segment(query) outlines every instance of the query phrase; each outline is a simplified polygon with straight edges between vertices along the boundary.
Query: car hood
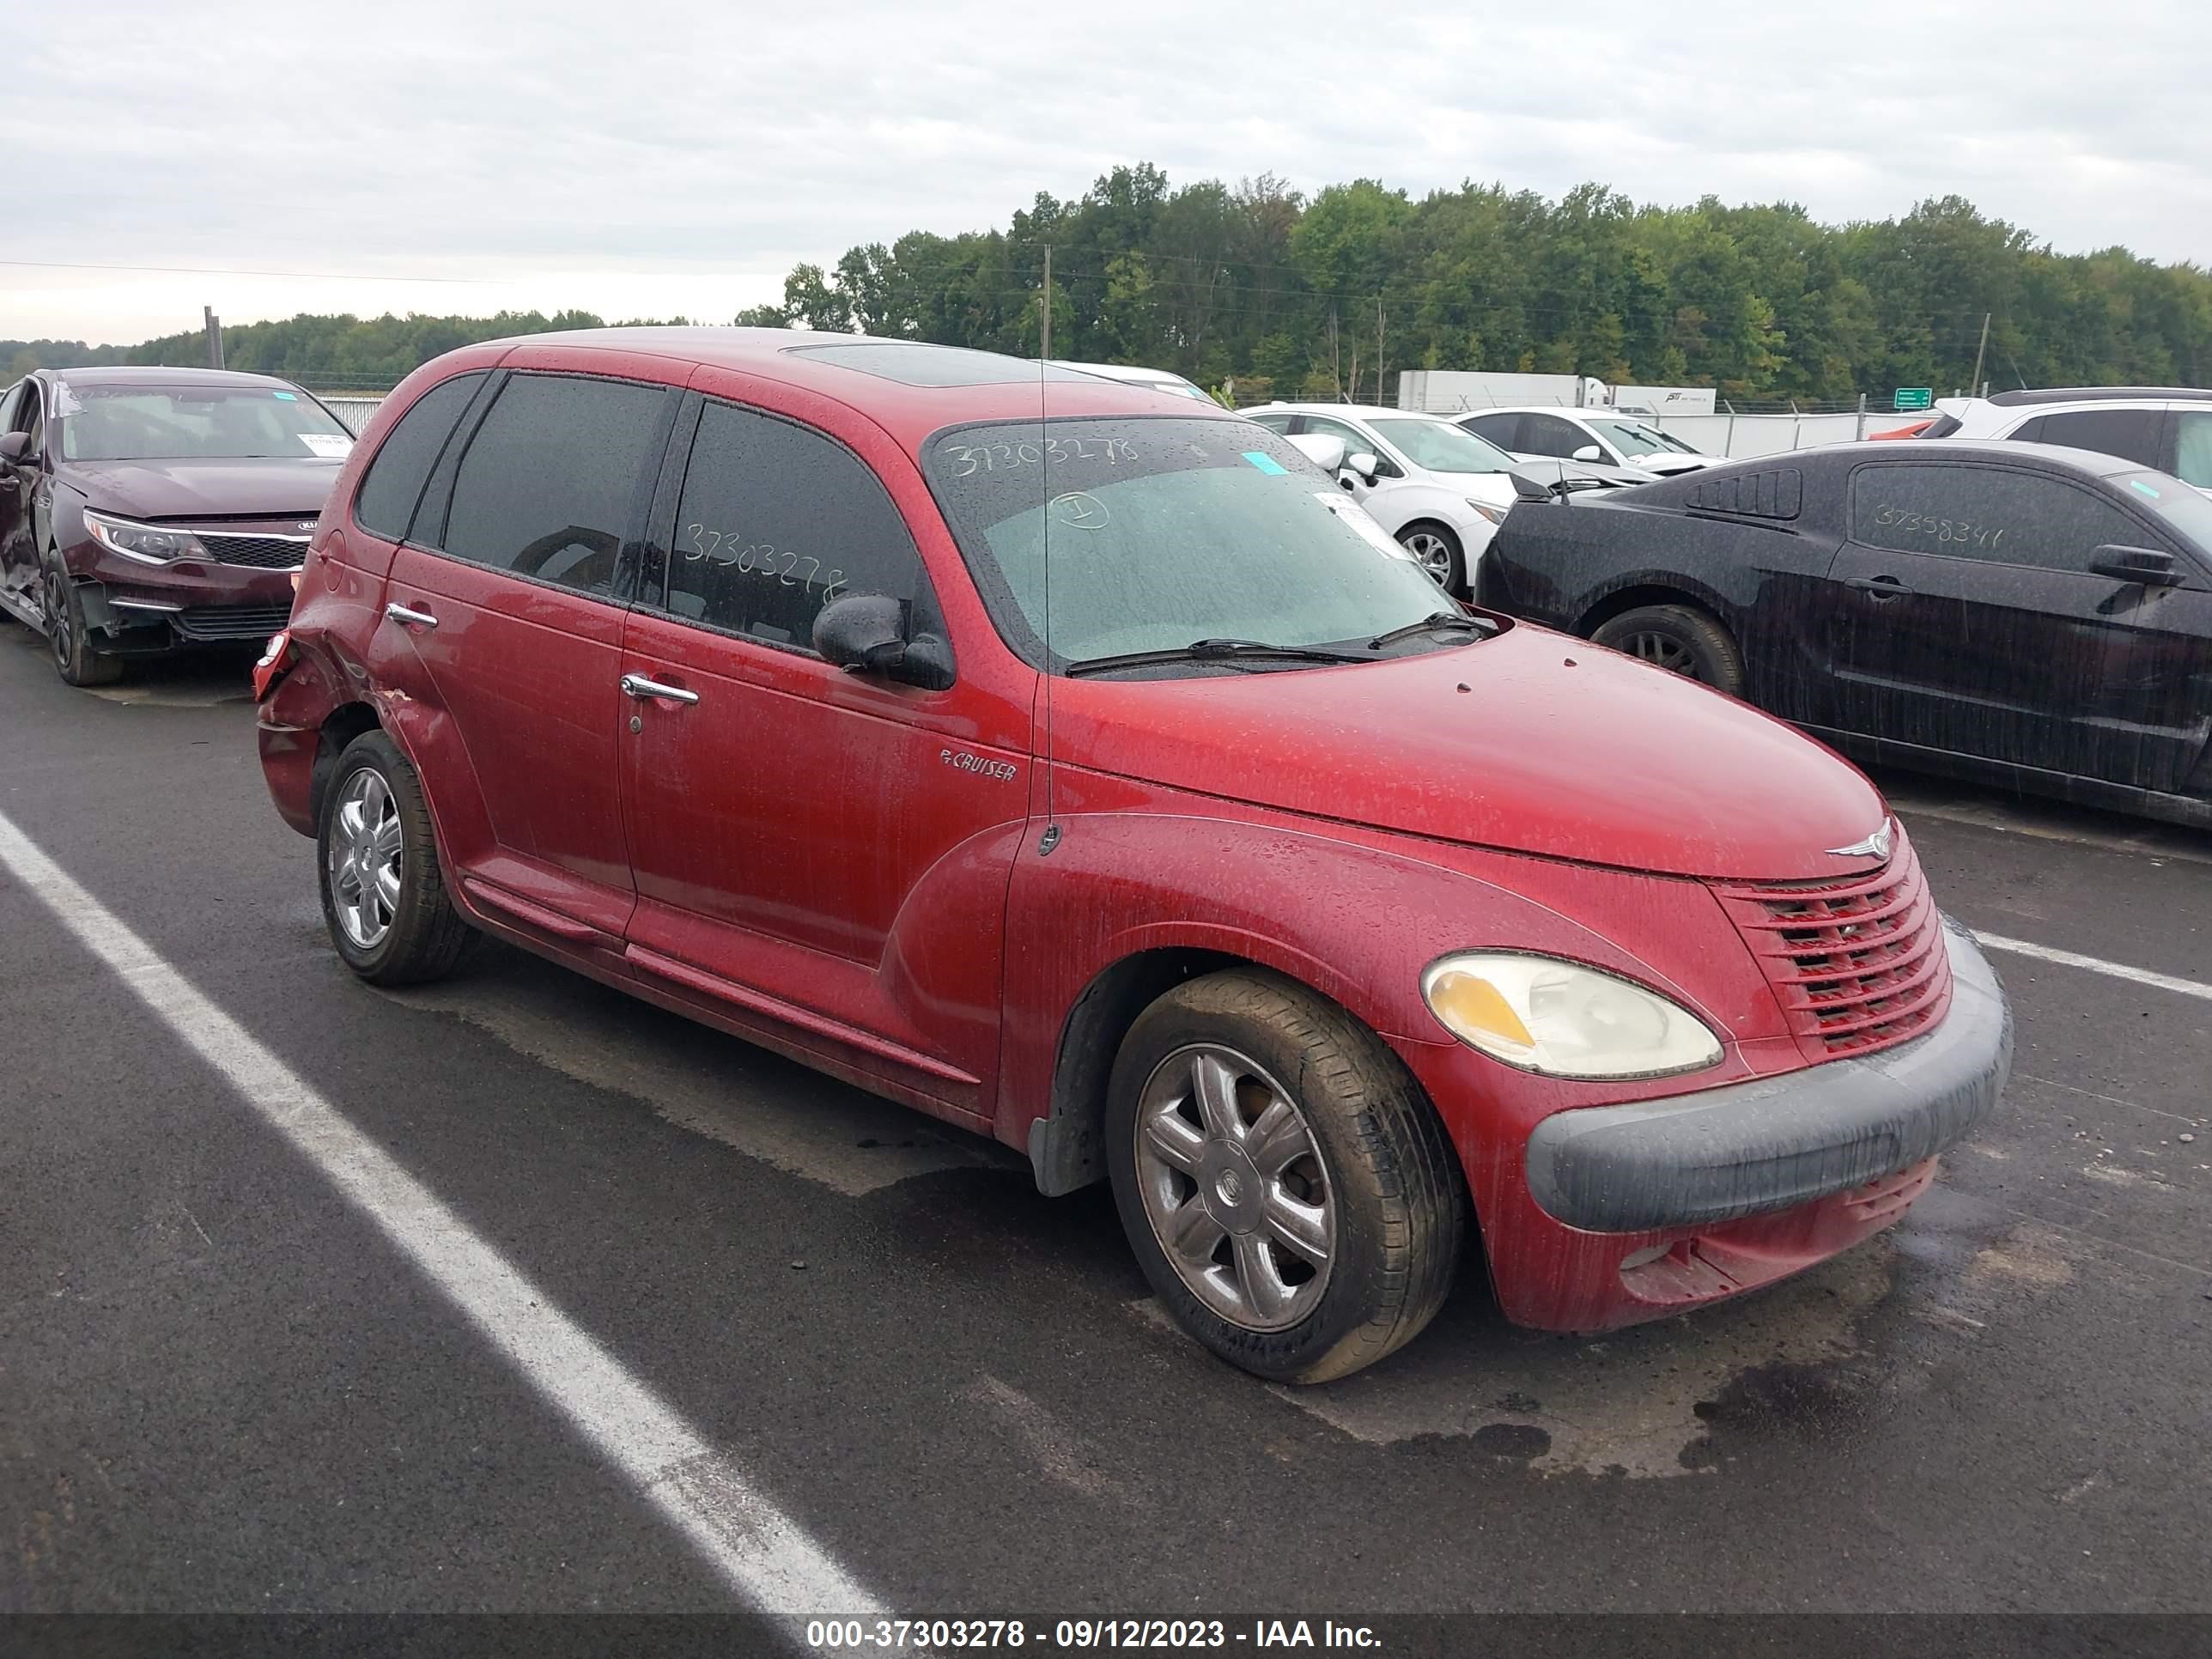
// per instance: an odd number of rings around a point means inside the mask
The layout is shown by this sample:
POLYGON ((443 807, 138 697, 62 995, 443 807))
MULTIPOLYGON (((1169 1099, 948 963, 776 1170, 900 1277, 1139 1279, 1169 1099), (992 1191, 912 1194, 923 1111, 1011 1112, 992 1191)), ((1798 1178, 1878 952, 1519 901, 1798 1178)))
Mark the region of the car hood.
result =
POLYGON ((304 522, 318 517, 343 463, 339 459, 263 459, 63 462, 58 476, 84 495, 93 508, 143 519, 271 518, 295 517, 304 522))
POLYGON ((1132 682, 1079 678, 1054 684, 1053 750, 1059 761, 1210 796, 1440 840, 1640 871, 1744 880, 1793 880, 1848 875, 1870 863, 1829 853, 1863 841, 1887 820, 1882 797, 1856 769, 1786 724, 1694 682, 1571 637, 1522 623, 1486 641, 1372 664, 1132 682))

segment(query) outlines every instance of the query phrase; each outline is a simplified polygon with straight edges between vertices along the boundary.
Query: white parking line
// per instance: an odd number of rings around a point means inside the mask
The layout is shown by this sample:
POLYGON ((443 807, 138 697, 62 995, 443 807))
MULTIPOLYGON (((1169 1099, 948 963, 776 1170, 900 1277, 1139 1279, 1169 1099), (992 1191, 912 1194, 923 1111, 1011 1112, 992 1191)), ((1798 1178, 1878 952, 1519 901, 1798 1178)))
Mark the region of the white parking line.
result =
POLYGON ((117 918, 0 814, 0 861, 166 1025, 318 1169, 434 1284, 542 1396, 618 1469, 747 1603, 766 1613, 878 1614, 881 1606, 686 1420, 556 1307, 545 1293, 117 918))
POLYGON ((1984 947, 2091 971, 2167 991, 2212 1000, 2212 984, 2169 975, 2025 941, 1977 932, 1975 937, 1984 947))

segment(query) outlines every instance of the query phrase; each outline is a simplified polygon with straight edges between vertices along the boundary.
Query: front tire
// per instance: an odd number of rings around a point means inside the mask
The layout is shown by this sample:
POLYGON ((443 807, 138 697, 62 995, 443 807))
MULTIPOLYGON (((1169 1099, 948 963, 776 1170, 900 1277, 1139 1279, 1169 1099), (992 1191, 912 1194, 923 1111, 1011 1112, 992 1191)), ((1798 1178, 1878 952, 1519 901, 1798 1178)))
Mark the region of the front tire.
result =
POLYGON ((1463 548, 1458 536, 1449 526, 1431 521, 1417 521, 1402 526, 1396 538, 1447 594, 1455 599, 1465 597, 1468 589, 1463 548))
POLYGON ((1620 651, 1711 686, 1731 696, 1741 696, 1745 679, 1741 652, 1723 624, 1704 610, 1686 604, 1638 607, 1607 620, 1590 635, 1594 643, 1620 651))
POLYGON ((1191 981, 1163 995, 1139 1016, 1122 1043, 1111 1078, 1107 1130, 1115 1202, 1135 1255, 1162 1302, 1182 1326, 1220 1358, 1269 1380, 1318 1383, 1378 1361, 1422 1330, 1444 1303, 1458 1267, 1468 1207, 1464 1181, 1434 1109, 1393 1053, 1342 1009, 1296 983, 1259 970, 1228 970, 1191 981))
POLYGON ((41 605, 51 658, 62 681, 73 687, 86 688, 113 684, 122 677, 124 667, 122 661, 100 652, 93 644, 75 581, 57 561, 47 563, 42 577, 41 605))
POLYGON ((382 987, 421 983, 443 977, 459 961, 475 935, 450 899, 438 858, 431 818, 414 769, 385 733, 373 730, 356 738, 343 752, 324 797, 317 840, 321 903, 337 954, 359 977, 382 987))

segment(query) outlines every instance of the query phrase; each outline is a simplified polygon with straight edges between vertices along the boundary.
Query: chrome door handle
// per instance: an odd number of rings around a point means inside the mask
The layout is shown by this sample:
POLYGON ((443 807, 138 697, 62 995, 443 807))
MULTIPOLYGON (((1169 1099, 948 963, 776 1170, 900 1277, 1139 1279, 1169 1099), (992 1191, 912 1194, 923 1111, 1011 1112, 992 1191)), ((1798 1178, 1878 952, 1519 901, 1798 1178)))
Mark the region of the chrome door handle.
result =
POLYGON ((399 624, 435 629, 438 620, 434 615, 414 610, 395 602, 387 604, 384 613, 387 620, 399 624))
POLYGON ((688 689, 660 683, 635 673, 626 673, 620 678, 620 689, 629 696, 639 700, 664 699, 687 705, 697 703, 700 700, 699 694, 688 689))

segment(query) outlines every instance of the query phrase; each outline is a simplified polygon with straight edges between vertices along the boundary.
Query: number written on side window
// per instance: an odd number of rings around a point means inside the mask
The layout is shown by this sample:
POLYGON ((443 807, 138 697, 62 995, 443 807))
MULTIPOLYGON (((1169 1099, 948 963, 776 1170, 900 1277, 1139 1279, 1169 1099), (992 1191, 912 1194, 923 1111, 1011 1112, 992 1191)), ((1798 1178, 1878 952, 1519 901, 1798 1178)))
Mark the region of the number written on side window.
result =
POLYGON ((906 609, 911 634, 943 629, 919 554, 899 510, 872 470, 851 451, 818 431, 758 411, 711 401, 704 407, 689 456, 675 527, 664 609, 678 617, 771 644, 810 651, 814 618, 826 604, 848 593, 878 594, 898 599, 906 609))
POLYGON ((1887 502, 1877 508, 1873 520, 1877 527, 1893 527, 1903 534, 1923 534, 1941 544, 1956 542, 1994 552, 2002 547, 2006 528, 1909 511, 1887 502))
POLYGON ((2103 493, 2104 484, 2011 465, 1953 462, 1883 464, 1860 466, 1851 482, 1850 538, 1862 546, 2086 574, 2098 545, 2160 545, 2155 533, 2103 493))
POLYGON ((780 550, 765 542, 749 541, 739 532, 694 522, 684 526, 682 557, 687 561, 708 562, 777 582, 784 587, 820 588, 822 603, 826 604, 845 590, 844 574, 841 567, 824 567, 820 557, 787 548, 780 550))

